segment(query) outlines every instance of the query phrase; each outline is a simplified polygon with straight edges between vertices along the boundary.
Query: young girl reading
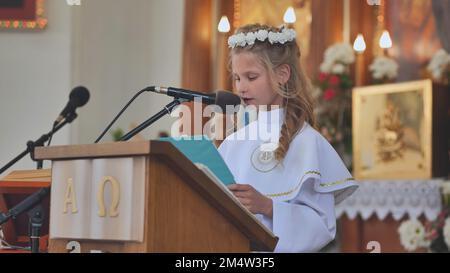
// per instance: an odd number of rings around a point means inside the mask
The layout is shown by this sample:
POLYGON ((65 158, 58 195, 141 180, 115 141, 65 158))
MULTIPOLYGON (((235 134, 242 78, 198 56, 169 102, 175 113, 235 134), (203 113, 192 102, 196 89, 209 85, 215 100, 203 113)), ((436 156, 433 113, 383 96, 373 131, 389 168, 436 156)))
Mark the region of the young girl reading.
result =
POLYGON ((260 221, 274 232, 280 238, 274 252, 311 252, 318 251, 334 239, 336 231, 335 204, 340 202, 356 190, 357 185, 334 149, 314 128, 313 104, 310 94, 311 88, 300 64, 300 51, 295 39, 296 34, 294 30, 282 27, 278 28, 257 24, 240 27, 228 41, 231 50, 230 62, 235 88, 245 105, 258 107, 258 119, 228 136, 219 147, 219 151, 233 174, 237 183, 228 187, 242 204, 258 217, 260 221))

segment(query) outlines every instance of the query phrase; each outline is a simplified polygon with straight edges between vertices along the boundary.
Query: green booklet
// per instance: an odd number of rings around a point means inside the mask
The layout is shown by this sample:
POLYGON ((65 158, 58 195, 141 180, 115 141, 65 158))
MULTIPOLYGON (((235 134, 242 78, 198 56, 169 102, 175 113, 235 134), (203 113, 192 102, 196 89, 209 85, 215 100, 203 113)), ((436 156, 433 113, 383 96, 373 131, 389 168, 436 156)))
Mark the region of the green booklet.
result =
POLYGON ((231 172, 211 140, 204 136, 190 136, 188 137, 183 137, 177 138, 169 137, 159 138, 158 140, 170 142, 199 168, 207 174, 212 180, 216 179, 225 185, 234 184, 235 180, 231 172))

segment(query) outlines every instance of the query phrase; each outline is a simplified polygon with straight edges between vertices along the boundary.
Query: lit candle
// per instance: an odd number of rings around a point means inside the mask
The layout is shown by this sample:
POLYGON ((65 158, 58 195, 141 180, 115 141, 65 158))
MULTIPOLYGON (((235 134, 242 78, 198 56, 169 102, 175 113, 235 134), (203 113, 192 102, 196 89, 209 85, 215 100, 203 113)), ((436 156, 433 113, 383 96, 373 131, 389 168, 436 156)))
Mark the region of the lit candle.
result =
POLYGON ((357 37, 354 42, 353 47, 356 52, 356 56, 355 75, 355 86, 359 86, 363 85, 363 76, 364 70, 363 72, 364 63, 363 54, 366 48, 366 44, 364 40, 364 38, 362 34, 358 34, 357 37))
POLYGON ((295 12, 293 8, 294 7, 288 7, 284 15, 283 19, 286 24, 292 24, 296 22, 296 17, 295 12))
POLYGON ((227 71, 227 54, 228 50, 227 41, 228 37, 227 33, 229 32, 231 28, 230 23, 227 16, 223 15, 218 24, 217 28, 219 32, 217 36, 217 53, 215 59, 215 64, 216 70, 213 81, 214 81, 214 88, 221 89, 228 89, 228 85, 227 80, 228 82, 227 71))
POLYGON ((230 24, 227 16, 222 16, 219 22, 218 27, 218 31, 222 33, 228 33, 230 30, 230 24))
POLYGON ((392 41, 390 37, 389 33, 386 29, 382 34, 379 41, 379 45, 383 50, 384 55, 387 55, 387 50, 392 47, 392 41))

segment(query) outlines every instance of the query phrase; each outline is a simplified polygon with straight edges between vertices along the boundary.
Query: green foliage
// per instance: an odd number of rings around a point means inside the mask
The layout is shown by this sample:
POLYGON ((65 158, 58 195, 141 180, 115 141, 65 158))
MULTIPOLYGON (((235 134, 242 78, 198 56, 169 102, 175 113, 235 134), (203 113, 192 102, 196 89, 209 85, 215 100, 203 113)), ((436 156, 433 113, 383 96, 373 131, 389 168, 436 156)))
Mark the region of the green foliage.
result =
POLYGON ((115 130, 111 131, 111 135, 114 141, 118 141, 123 137, 124 133, 124 131, 120 128, 116 128, 115 130))

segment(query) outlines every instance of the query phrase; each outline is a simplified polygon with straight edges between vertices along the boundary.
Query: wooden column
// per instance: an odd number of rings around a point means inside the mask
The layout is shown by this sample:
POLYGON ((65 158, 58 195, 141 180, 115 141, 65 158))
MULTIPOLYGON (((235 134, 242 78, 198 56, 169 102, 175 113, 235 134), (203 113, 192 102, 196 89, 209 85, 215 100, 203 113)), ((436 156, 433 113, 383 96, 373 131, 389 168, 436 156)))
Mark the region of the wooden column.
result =
POLYGON ((335 0, 331 1, 327 0, 314 0, 312 3, 312 19, 311 28, 310 51, 306 63, 306 70, 309 76, 313 78, 318 74, 320 64, 323 60, 323 55, 326 48, 335 43, 343 40, 343 0, 335 0))
MULTIPOLYGON (((182 87, 188 89, 203 92, 210 92, 212 89, 212 58, 211 54, 212 24, 212 0, 185 0, 185 7, 184 32, 184 38, 182 74, 182 87)), ((202 130, 197 129, 202 128, 208 119, 201 117, 195 117, 194 110, 194 103, 190 102, 185 104, 191 109, 191 135, 202 134, 202 130), (202 120, 201 126, 193 126, 198 119, 202 120)))
POLYGON ((216 63, 217 67, 215 69, 217 76, 217 82, 215 88, 223 90, 233 90, 232 83, 230 73, 228 70, 228 62, 229 50, 227 42, 229 36, 233 34, 235 30, 233 21, 234 11, 234 1, 226 0, 220 0, 218 3, 218 17, 216 21, 218 22, 223 15, 227 16, 230 22, 230 31, 227 33, 220 33, 215 29, 215 33, 218 37, 217 42, 217 47, 218 53, 216 57, 216 63))
POLYGON ((210 90, 212 86, 211 61, 212 13, 212 0, 186 0, 185 5, 184 34, 183 61, 182 86, 185 88, 201 91, 206 91, 210 90))
MULTIPOLYGON (((366 44, 366 49, 362 55, 358 57, 359 65, 362 71, 360 74, 360 79, 356 79, 356 73, 353 74, 355 75, 354 82, 362 86, 370 84, 370 76, 368 68, 373 60, 373 53, 374 47, 373 38, 375 33, 376 23, 376 7, 368 5, 365 1, 351 0, 350 5, 351 12, 350 37, 351 43, 353 46, 353 43, 359 33, 363 34, 366 44)), ((353 66, 353 71, 355 71, 357 67, 353 66)))

